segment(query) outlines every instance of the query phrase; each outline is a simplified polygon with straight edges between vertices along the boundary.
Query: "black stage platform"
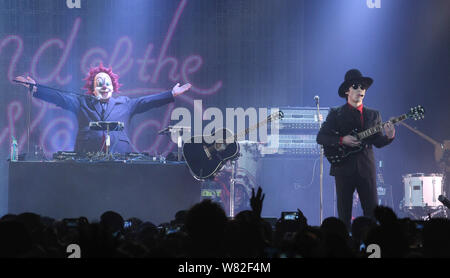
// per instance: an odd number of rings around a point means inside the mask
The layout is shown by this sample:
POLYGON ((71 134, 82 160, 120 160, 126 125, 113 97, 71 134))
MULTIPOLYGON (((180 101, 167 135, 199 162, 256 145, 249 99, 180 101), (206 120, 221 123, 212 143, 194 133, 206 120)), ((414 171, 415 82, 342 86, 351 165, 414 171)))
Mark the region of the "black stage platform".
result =
POLYGON ((158 224, 173 220, 176 212, 188 208, 200 200, 200 183, 191 176, 186 165, 181 162, 135 162, 131 163, 117 162, 10 162, 9 167, 9 196, 8 211, 15 214, 26 212, 32 212, 58 219, 85 216, 91 221, 99 219, 101 214, 109 209, 118 212, 125 218, 136 217, 158 224))

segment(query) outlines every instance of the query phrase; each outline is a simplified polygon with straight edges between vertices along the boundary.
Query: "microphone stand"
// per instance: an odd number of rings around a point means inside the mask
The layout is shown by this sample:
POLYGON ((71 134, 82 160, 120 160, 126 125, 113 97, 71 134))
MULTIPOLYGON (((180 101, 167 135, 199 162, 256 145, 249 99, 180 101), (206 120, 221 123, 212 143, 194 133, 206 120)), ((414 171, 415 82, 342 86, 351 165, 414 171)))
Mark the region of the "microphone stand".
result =
POLYGON ((158 134, 160 135, 164 134, 168 135, 173 141, 172 135, 173 137, 173 134, 176 134, 177 140, 177 157, 178 161, 182 161, 182 156, 183 156, 182 152, 184 143, 182 139, 182 133, 187 132, 191 133, 191 128, 187 126, 174 126, 170 125, 164 129, 159 131, 158 134))
POLYGON ((29 88, 27 96, 27 104, 28 108, 27 115, 27 150, 26 155, 29 156, 30 154, 30 139, 31 141, 30 134, 31 118, 32 102, 33 90, 35 86, 35 84, 33 84, 29 86, 29 88))
POLYGON ((237 170, 237 162, 236 160, 232 160, 231 162, 232 166, 231 171, 232 169, 230 180, 230 188, 229 207, 229 216, 233 219, 235 215, 234 214, 235 210, 234 206, 235 190, 236 174, 237 170))
MULTIPOLYGON (((324 152, 323 147, 324 146, 320 145, 320 196, 319 215, 319 225, 322 224, 323 218, 323 160, 324 152)), ((317 110, 317 117, 319 125, 319 130, 320 128, 322 123, 320 117, 320 111, 319 98, 317 95, 315 98, 317 110)))

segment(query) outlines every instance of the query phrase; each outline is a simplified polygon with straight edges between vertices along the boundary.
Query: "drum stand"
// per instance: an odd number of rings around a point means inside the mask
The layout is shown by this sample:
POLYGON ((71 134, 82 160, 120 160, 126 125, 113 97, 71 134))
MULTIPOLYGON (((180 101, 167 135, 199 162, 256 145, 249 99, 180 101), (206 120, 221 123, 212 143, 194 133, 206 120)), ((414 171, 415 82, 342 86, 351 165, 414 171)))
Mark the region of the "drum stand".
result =
POLYGON ((235 187, 238 164, 237 161, 240 155, 239 153, 235 158, 230 161, 232 166, 231 168, 230 183, 230 188, 229 207, 229 216, 232 218, 234 218, 234 214, 235 210, 234 206, 235 192, 235 187))
POLYGON ((446 208, 443 206, 439 206, 438 209, 433 212, 428 214, 429 218, 433 218, 431 217, 437 214, 442 213, 446 219, 447 217, 448 219, 448 216, 446 208))
POLYGON ((429 220, 433 217, 437 215, 441 214, 446 218, 448 219, 448 215, 447 210, 444 206, 440 206, 436 208, 424 207, 417 207, 413 208, 403 207, 403 211, 409 215, 414 219, 429 220))
POLYGON ((429 213, 428 211, 427 216, 422 216, 422 220, 429 220, 436 215, 443 214, 445 218, 448 218, 447 212, 445 208, 446 207, 440 206, 435 209, 431 209, 431 213, 429 209, 429 213))
POLYGON ((190 134, 191 130, 191 128, 187 126, 176 126, 169 125, 169 126, 162 130, 158 132, 159 135, 164 134, 168 135, 171 138, 172 142, 177 142, 177 158, 178 162, 183 160, 183 156, 182 151, 184 142, 183 141, 183 136, 184 132, 186 132, 190 134))

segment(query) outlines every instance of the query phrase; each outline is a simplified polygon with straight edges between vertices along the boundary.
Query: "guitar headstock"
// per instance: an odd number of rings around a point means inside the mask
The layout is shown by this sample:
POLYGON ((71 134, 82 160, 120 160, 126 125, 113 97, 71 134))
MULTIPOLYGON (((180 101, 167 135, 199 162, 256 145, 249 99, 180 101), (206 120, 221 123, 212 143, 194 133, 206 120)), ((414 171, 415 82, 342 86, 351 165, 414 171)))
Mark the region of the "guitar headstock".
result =
POLYGON ((284 117, 284 113, 280 110, 279 111, 272 114, 268 116, 267 121, 269 122, 275 120, 282 119, 284 117))
POLYGON ((408 118, 411 118, 415 120, 419 120, 424 118, 425 111, 423 107, 419 105, 418 106, 410 108, 410 110, 407 114, 408 118))

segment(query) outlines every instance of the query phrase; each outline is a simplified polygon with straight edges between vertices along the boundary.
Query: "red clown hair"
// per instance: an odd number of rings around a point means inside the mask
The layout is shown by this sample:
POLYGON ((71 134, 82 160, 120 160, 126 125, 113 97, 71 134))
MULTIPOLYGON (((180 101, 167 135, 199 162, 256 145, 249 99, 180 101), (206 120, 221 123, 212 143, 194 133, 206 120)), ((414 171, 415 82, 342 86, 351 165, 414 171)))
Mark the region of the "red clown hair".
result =
POLYGON ((123 85, 118 82, 119 77, 118 75, 113 73, 111 67, 109 68, 105 68, 101 62, 98 67, 92 68, 90 70, 88 74, 84 80, 86 81, 85 86, 82 88, 87 90, 87 94, 95 95, 94 94, 94 79, 97 74, 101 72, 103 72, 109 75, 111 79, 113 87, 113 92, 119 92, 119 88, 123 85))

